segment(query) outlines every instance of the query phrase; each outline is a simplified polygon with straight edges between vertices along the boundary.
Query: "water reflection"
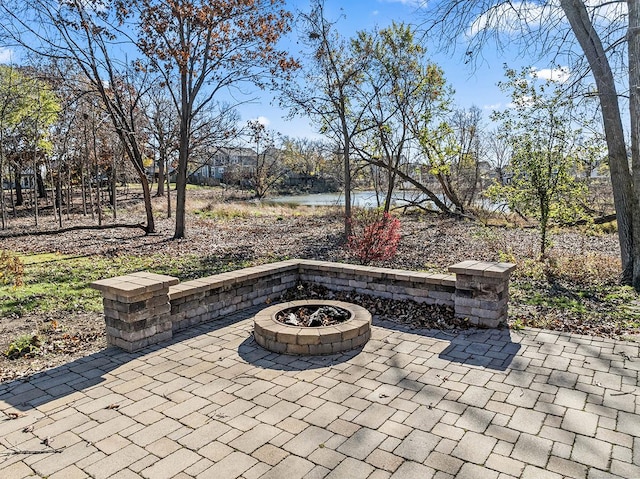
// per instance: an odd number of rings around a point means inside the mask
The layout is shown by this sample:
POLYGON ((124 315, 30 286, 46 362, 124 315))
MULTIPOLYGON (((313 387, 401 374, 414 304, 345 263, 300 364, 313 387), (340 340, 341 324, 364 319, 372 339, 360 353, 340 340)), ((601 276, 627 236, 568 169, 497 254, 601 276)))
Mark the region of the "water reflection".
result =
MULTIPOLYGON (((269 198, 269 202, 280 203, 288 203, 306 206, 344 206, 344 195, 341 191, 337 193, 330 193, 310 194, 283 196, 269 198)), ((355 191, 351 193, 352 199, 352 205, 359 207, 375 207, 379 206, 375 191, 355 191)), ((394 204, 401 204, 406 201, 400 196, 393 199, 394 204)), ((381 195, 380 202, 384 202, 384 197, 381 195)))
MULTIPOLYGON (((305 194, 299 195, 280 196, 269 198, 268 202, 287 204, 295 204, 303 206, 344 206, 344 195, 341 191, 336 193, 305 194)), ((428 201, 426 195, 417 191, 407 190, 400 190, 393 195, 392 202, 392 206, 403 206, 409 203, 416 203, 421 202, 422 207, 435 209, 435 205, 430 201, 428 201)), ((378 202, 375 191, 369 190, 352 192, 352 206, 371 208, 384 205, 384 194, 380 194, 380 202, 378 202)), ((488 211, 508 211, 507 205, 500 203, 494 203, 486 198, 481 198, 476 200, 475 204, 480 207, 488 211)), ((450 204, 442 195, 438 195, 445 204, 450 204)))

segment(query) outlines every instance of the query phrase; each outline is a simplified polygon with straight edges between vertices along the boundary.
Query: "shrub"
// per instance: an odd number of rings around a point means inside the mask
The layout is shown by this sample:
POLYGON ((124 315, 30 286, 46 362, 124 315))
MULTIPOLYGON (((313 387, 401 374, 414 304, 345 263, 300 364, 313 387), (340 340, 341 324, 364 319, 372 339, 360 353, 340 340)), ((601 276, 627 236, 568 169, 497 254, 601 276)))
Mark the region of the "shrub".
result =
POLYGON ((6 285, 10 283, 17 287, 23 285, 24 265, 18 256, 4 250, 0 250, 0 285, 6 285))
POLYGON ((41 339, 35 334, 26 334, 19 337, 10 344, 4 355, 10 359, 16 359, 23 356, 29 356, 38 352, 41 345, 41 339))
POLYGON ((349 251, 363 264, 368 264, 373 261, 379 261, 391 259, 395 256, 400 239, 400 221, 388 213, 381 214, 379 210, 365 210, 352 218, 352 232, 347 244, 349 251))

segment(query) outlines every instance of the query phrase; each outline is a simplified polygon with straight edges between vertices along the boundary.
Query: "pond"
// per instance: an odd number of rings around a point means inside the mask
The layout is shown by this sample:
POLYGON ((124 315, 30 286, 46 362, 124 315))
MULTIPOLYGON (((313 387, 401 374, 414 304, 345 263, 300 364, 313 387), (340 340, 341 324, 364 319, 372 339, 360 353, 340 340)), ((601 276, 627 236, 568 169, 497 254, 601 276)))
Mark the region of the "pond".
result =
MULTIPOLYGON (((285 203, 296 204, 306 206, 344 206, 344 192, 331 193, 307 194, 299 195, 281 196, 269 198, 269 202, 280 203, 285 203)), ((367 190, 361 191, 359 190, 352 192, 352 205, 360 207, 378 207, 375 190, 367 190)), ((394 205, 403 204, 402 193, 394 196, 394 205)), ((408 193, 407 198, 410 194, 417 197, 417 193, 408 193)), ((384 201, 384 196, 381 196, 381 201, 384 201)))
MULTIPOLYGON (((337 192, 335 193, 326 193, 280 196, 269 198, 268 201, 273 203, 290 204, 295 204, 303 206, 344 206, 344 192, 337 192)), ((352 205, 365 208, 373 208, 379 206, 376 197, 375 191, 371 190, 360 190, 352 192, 352 205)), ((406 204, 407 200, 416 201, 427 198, 424 194, 413 190, 400 190, 393 194, 392 206, 402 206, 406 204)), ((488 211, 509 211, 504 204, 495 203, 485 198, 477 199, 475 204, 488 211)), ((430 202, 425 202, 423 206, 434 209, 436 207, 430 202)), ((385 195, 381 195, 379 200, 383 203, 385 195)), ((443 200, 443 195, 438 196, 443 200)))

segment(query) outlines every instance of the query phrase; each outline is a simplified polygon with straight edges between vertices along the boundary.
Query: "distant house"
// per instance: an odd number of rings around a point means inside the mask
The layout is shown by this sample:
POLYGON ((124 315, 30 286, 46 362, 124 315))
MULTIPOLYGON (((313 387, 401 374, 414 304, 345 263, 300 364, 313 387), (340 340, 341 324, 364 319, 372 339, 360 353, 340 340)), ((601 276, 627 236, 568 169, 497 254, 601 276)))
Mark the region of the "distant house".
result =
POLYGON ((497 182, 502 185, 507 185, 511 183, 514 175, 507 167, 502 167, 496 166, 489 162, 483 160, 478 163, 480 182, 480 188, 484 189, 497 182))
MULTIPOLYGON (((19 185, 23 189, 33 189, 35 184, 35 176, 32 168, 25 168, 20 171, 19 185)), ((15 183, 13 179, 3 178, 2 188, 6 190, 11 189, 15 187, 15 183)))
POLYGON ((220 148, 204 162, 198 164, 196 160, 194 167, 196 169, 189 176, 189 182, 199 184, 207 184, 211 185, 226 181, 230 173, 240 174, 244 171, 255 168, 257 154, 252 148, 239 148, 220 148))
POLYGON ((33 189, 35 186, 36 180, 33 168, 29 167, 21 169, 20 180, 20 184, 23 189, 33 189))

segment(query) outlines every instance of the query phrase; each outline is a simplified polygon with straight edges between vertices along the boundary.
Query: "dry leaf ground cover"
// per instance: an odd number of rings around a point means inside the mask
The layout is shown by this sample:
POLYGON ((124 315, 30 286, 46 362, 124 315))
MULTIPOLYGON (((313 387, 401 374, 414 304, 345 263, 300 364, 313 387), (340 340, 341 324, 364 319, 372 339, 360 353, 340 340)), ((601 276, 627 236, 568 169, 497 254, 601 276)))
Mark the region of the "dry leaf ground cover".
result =
MULTIPOLYGON (((158 233, 144 237, 138 229, 83 230, 33 236, 33 218, 27 217, 11 221, 9 229, 0 232, 0 249, 18 256, 24 264, 23 286, 0 285, 0 351, 7 354, 0 355, 0 380, 5 380, 62 363, 105 347, 100 295, 87 287, 93 280, 144 270, 173 275, 185 280, 253 265, 291 258, 354 261, 341 242, 342 221, 339 209, 261 205, 230 199, 228 194, 215 189, 191 190, 186 240, 172 240, 173 219, 166 219, 165 199, 154 199, 158 233)), ((380 265, 414 270, 444 272, 449 265, 468 259, 517 262, 518 268, 511 285, 510 325, 513 329, 529 326, 635 340, 640 330, 640 305, 636 307, 638 296, 631 289, 618 285, 619 263, 616 233, 599 230, 566 229, 553 232, 549 258, 543 262, 534 260, 538 246, 536 230, 482 225, 471 221, 415 214, 401 216, 401 241, 396 258, 380 265)), ((432 314, 438 319, 447 312, 415 313, 414 306, 397 304, 378 313, 408 321, 417 314, 425 318, 415 326, 430 326, 427 315, 432 314)), ((138 222, 145 216, 134 197, 127 208, 118 212, 118 222, 138 222)), ((89 218, 76 215, 64 225, 93 224, 89 218)), ((55 228, 53 220, 42 217, 40 229, 55 228)), ((457 322, 453 327, 465 327, 457 322)))

